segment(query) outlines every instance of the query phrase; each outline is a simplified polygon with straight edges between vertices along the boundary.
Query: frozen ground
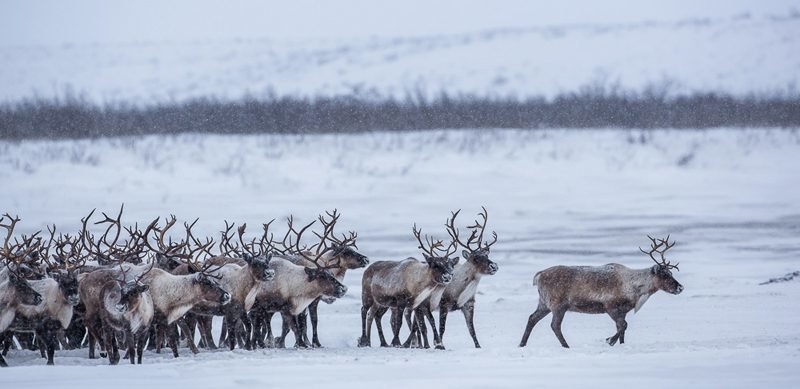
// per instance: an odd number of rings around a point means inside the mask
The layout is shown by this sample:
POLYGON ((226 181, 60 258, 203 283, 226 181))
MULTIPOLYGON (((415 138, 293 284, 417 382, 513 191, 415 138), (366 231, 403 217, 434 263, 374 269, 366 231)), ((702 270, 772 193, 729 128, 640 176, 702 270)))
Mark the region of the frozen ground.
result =
POLYGON ((0 8, 0 102, 32 97, 62 97, 69 92, 82 95, 92 101, 149 103, 211 96, 234 99, 246 95, 343 95, 404 97, 421 93, 430 97, 442 92, 483 96, 552 96, 576 91, 590 84, 641 91, 650 85, 669 86, 671 92, 718 91, 739 94, 794 90, 800 82, 800 7, 789 1, 686 1, 655 4, 624 0, 605 2, 582 1, 554 2, 380 2, 378 6, 357 2, 285 5, 243 2, 222 6, 208 2, 166 5, 141 3, 110 7, 98 1, 54 2, 50 4, 11 2, 0 8))
POLYGON ((183 219, 202 217, 197 228, 209 234, 220 229, 223 219, 256 223, 293 212, 305 221, 322 210, 339 207, 345 226, 359 231, 359 248, 372 259, 398 259, 417 253, 409 230, 413 221, 429 232, 443 233, 442 224, 452 208, 463 208, 466 216, 487 205, 491 224, 501 237, 492 254, 500 266, 499 274, 483 279, 477 299, 476 328, 484 349, 474 350, 460 315, 451 315, 445 340, 448 351, 355 348, 359 327, 360 271, 347 275, 348 295, 335 304, 321 307, 322 350, 207 351, 193 357, 186 349, 177 361, 166 355, 146 354, 144 366, 104 366, 105 361, 88 361, 86 350, 56 353, 56 367, 48 367, 33 353, 11 351, 9 362, 14 368, 0 370, 0 379, 7 388, 88 387, 112 383, 116 387, 351 387, 612 387, 796 387, 800 379, 800 322, 797 310, 800 287, 796 281, 759 286, 759 282, 800 269, 800 133, 796 130, 714 130, 700 131, 439 131, 419 133, 339 136, 263 136, 231 137, 191 135, 68 142, 0 143, 1 210, 20 214, 27 232, 54 221, 61 229, 77 228, 78 218, 94 207, 109 211, 124 201, 130 223, 172 213, 183 219), (572 348, 562 350, 545 320, 536 328, 526 349, 516 347, 537 295, 530 281, 534 272, 555 264, 600 264, 615 261, 639 268, 651 264, 636 248, 647 243, 645 234, 670 234, 678 242, 671 257, 682 264, 677 276, 687 289, 679 296, 656 294, 638 314, 629 316, 627 344, 610 348, 603 341, 615 328, 606 316, 568 314, 563 331, 572 348))

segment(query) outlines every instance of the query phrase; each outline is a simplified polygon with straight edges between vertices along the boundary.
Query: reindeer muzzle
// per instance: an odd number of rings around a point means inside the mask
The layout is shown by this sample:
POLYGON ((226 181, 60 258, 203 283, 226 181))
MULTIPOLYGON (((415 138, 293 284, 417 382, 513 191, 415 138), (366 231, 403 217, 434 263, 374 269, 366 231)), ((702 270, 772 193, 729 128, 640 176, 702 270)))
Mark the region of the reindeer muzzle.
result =
POLYGON ((336 288, 335 295, 334 297, 339 298, 343 297, 346 293, 347 292, 347 288, 345 285, 341 285, 341 286, 336 288))
POLYGON ((264 280, 266 281, 270 281, 274 279, 276 274, 274 270, 272 269, 266 269, 264 272, 264 280))
POLYGON ((453 276, 450 274, 443 274, 441 278, 441 283, 446 284, 452 281, 453 276))
POLYGON ((43 299, 41 295, 36 295, 33 299, 33 305, 38 305, 42 303, 43 301, 43 299))
POLYGON ((70 305, 75 306, 79 304, 80 302, 80 300, 79 295, 75 294, 68 297, 67 300, 70 305))
POLYGON ((495 263, 491 263, 489 266, 488 273, 489 275, 493 275, 496 274, 499 269, 499 266, 495 263))
POLYGON ((116 303, 115 308, 119 313, 124 313, 127 309, 127 305, 125 304, 117 304, 116 303))
POLYGON ((681 293, 684 289, 685 288, 681 285, 679 283, 673 294, 677 295, 681 293))
POLYGON ((220 302, 221 305, 225 305, 229 303, 231 300, 231 295, 228 293, 226 292, 221 295, 220 302))

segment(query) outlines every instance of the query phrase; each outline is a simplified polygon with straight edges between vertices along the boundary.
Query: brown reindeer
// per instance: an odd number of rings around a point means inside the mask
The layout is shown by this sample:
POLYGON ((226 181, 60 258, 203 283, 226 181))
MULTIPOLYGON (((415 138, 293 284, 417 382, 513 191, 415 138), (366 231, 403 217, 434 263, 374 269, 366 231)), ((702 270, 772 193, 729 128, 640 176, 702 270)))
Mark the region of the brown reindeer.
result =
POLYGON ((284 324, 282 333, 277 342, 277 347, 285 347, 285 338, 290 329, 295 335, 295 347, 309 348, 306 335, 305 320, 299 317, 313 302, 325 297, 336 299, 344 296, 347 289, 333 273, 341 266, 340 258, 333 263, 322 262, 331 257, 336 250, 340 250, 339 246, 325 244, 332 231, 332 226, 321 235, 317 234, 321 241, 309 248, 300 246, 303 233, 316 222, 312 222, 296 232, 292 225, 292 218, 289 218, 289 225, 287 235, 294 233, 296 237, 294 242, 283 246, 299 258, 286 259, 286 255, 273 257, 273 266, 277 276, 273 282, 261 284, 252 305, 251 316, 254 323, 253 338, 256 342, 263 341, 262 329, 270 330, 269 321, 274 313, 281 312, 284 324), (295 261, 300 261, 301 265, 296 264, 295 261))
POLYGON ((625 317, 630 310, 638 311, 652 294, 660 290, 677 295, 683 291, 683 286, 673 278, 671 269, 678 270, 678 264, 673 265, 665 259, 665 252, 674 246, 675 242, 669 243, 669 236, 665 239, 655 239, 648 236, 651 242, 650 251, 641 250, 655 262, 654 266, 643 269, 632 269, 619 264, 609 264, 602 266, 555 266, 536 273, 533 283, 539 290, 539 304, 535 312, 531 315, 519 346, 524 348, 535 324, 551 312, 553 313, 551 328, 563 347, 569 347, 561 331, 561 324, 566 311, 595 314, 607 313, 616 323, 616 333, 605 340, 612 346, 619 340, 623 344, 627 323, 625 317), (655 258, 654 253, 659 253, 660 259, 655 258))
MULTIPOLYGON (((402 322, 402 312, 406 309, 415 310, 428 299, 438 299, 445 287, 453 279, 453 267, 458 263, 458 257, 450 258, 457 248, 456 242, 452 241, 445 250, 443 241, 430 238, 426 235, 423 243, 420 230, 414 224, 412 231, 419 244, 419 248, 423 251, 425 262, 421 262, 414 258, 410 258, 400 261, 378 261, 367 267, 362 278, 362 334, 358 343, 359 347, 369 347, 371 343, 371 333, 372 321, 375 320, 382 347, 388 347, 382 331, 381 318, 388 309, 393 309, 392 322, 393 337, 392 346, 403 346, 408 347, 410 343, 400 344, 399 333, 402 322)), ((429 321, 433 322, 433 318, 428 309, 416 312, 418 327, 424 326, 423 316, 429 316, 429 321)), ((433 331, 436 348, 443 348, 437 331, 434 326, 433 331)))
MULTIPOLYGON (((201 331, 201 336, 210 348, 212 344, 210 331, 211 316, 223 316, 230 350, 234 349, 240 334, 244 339, 244 348, 248 350, 252 348, 250 341, 251 324, 245 307, 252 304, 261 283, 269 283, 275 276, 275 271, 270 266, 272 255, 265 247, 263 240, 259 242, 255 240, 247 244, 243 237, 246 230, 246 223, 238 228, 238 234, 241 248, 244 252, 241 258, 231 258, 219 256, 208 258, 202 266, 213 269, 209 272, 217 277, 220 283, 225 289, 230 291, 231 297, 230 303, 224 305, 216 304, 201 304, 194 307, 189 313, 193 315, 205 316, 205 318, 189 318, 189 322, 197 321, 201 331), (244 333, 237 334, 239 321, 243 324, 245 329, 244 333)), ((188 268, 179 267, 175 270, 176 274, 182 271, 195 272, 201 265, 197 262, 188 268)), ((187 325, 187 329, 190 334, 193 332, 187 325)), ((189 344, 194 347, 192 338, 189 344)))
MULTIPOLYGON (((491 242, 483 240, 485 230, 489 212, 483 206, 479 216, 483 221, 475 220, 473 225, 467 227, 472 231, 465 244, 459 237, 459 232, 455 224, 455 220, 461 210, 452 213, 446 225, 447 230, 453 240, 463 248, 462 255, 464 262, 455 267, 452 280, 445 288, 439 301, 428 300, 425 305, 432 311, 439 310, 439 335, 442 340, 445 332, 448 312, 459 310, 463 313, 469 333, 477 349, 481 347, 475 332, 474 321, 475 295, 481 278, 485 275, 494 275, 499 269, 498 265, 489 258, 490 248, 497 240, 497 234, 492 232, 493 238, 491 242)), ((410 325, 410 311, 406 311, 406 318, 410 325)), ((431 326, 435 326, 435 323, 431 322, 431 326)), ((424 328, 420 328, 420 332, 424 331, 424 328)))
MULTIPOLYGON (((32 305, 40 305, 43 301, 42 295, 31 287, 29 283, 18 270, 23 266, 23 262, 31 252, 23 249, 15 245, 10 247, 9 242, 16 224, 21 219, 5 214, 0 219, 0 227, 7 229, 7 234, 0 252, 0 263, 4 266, 0 270, 2 277, 0 277, 0 339, 5 338, 4 334, 14 320, 19 306, 23 304, 32 305), (8 224, 1 224, 6 217, 10 220, 8 224)), ((8 366, 3 356, 0 352, 0 368, 8 366)))
MULTIPOLYGON (((231 295, 217 281, 218 276, 211 274, 209 267, 202 266, 197 273, 182 275, 175 275, 161 269, 146 265, 133 266, 126 264, 122 268, 132 268, 131 275, 135 276, 151 269, 141 281, 148 286, 153 300, 155 312, 153 323, 156 328, 156 352, 159 352, 162 340, 166 335, 174 357, 178 357, 178 341, 177 326, 171 325, 177 320, 181 318, 197 304, 217 304, 224 305, 230 303, 231 295)), ((175 248, 179 246, 186 246, 186 241, 170 244, 164 244, 162 233, 158 240, 159 248, 151 247, 148 236, 151 231, 164 232, 156 227, 159 219, 157 218, 148 227, 144 234, 145 244, 155 253, 167 254, 179 257, 187 261, 196 253, 192 251, 186 253, 175 248)), ((167 221, 167 227, 174 224, 174 216, 167 221)))
MULTIPOLYGON (((318 258, 323 267, 330 267, 331 272, 338 281, 343 283, 347 270, 362 268, 369 264, 368 258, 356 251, 356 244, 357 234, 351 231, 348 235, 342 234, 341 238, 336 237, 333 231, 340 215, 335 208, 332 212, 325 211, 330 220, 321 214, 318 219, 324 228, 323 234, 314 233, 320 238, 317 248, 325 252, 318 258)), ((322 347, 318 337, 317 327, 318 323, 318 306, 321 300, 331 305, 336 299, 329 297, 322 297, 313 301, 308 307, 308 311, 300 314, 298 320, 304 328, 306 324, 306 317, 310 316, 312 327, 312 347, 322 347)), ((309 261, 300 255, 292 254, 289 249, 281 252, 283 258, 303 266, 314 268, 319 266, 315 263, 309 261)), ((308 343, 307 333, 303 333, 305 342, 308 343)))
POLYGON ((89 356, 94 359, 95 349, 94 339, 102 340, 111 365, 118 364, 120 358, 115 331, 123 333, 127 344, 127 355, 133 365, 135 360, 141 365, 143 351, 147 338, 148 329, 154 316, 154 307, 152 298, 148 292, 149 286, 141 282, 155 264, 151 263, 151 268, 133 279, 128 276, 130 269, 125 270, 120 263, 120 269, 99 269, 82 276, 80 282, 80 294, 85 307, 84 321, 89 333, 89 356))

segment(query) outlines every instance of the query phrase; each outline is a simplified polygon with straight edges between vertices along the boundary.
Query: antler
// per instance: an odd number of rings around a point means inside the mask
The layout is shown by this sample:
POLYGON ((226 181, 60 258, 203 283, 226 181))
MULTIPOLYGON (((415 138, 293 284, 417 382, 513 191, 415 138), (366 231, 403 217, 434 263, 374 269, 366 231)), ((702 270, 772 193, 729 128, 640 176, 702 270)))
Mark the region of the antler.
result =
POLYGON ((13 262, 19 265, 30 260, 33 253, 38 251, 42 245, 42 240, 39 236, 41 230, 29 236, 22 235, 20 242, 14 237, 14 244, 9 245, 16 225, 20 220, 18 216, 12 217, 7 213, 0 217, 0 223, 7 217, 9 220, 8 224, 0 224, 0 227, 4 228, 8 231, 5 239, 4 239, 2 251, 0 255, 8 261, 13 262))
POLYGON ((470 228, 475 229, 475 231, 479 231, 477 241, 478 245, 476 249, 488 248, 497 242, 497 236, 496 232, 492 231, 493 239, 491 242, 484 242, 483 237, 488 219, 488 212, 484 206, 482 206, 482 212, 479 213, 479 218, 480 216, 483 220, 482 224, 477 218, 474 225, 467 227, 470 228))
POLYGON ((171 238, 168 244, 164 242, 165 236, 168 230, 178 221, 174 215, 170 215, 163 229, 159 229, 157 225, 160 218, 156 218, 146 229, 143 237, 145 245, 153 252, 166 256, 176 258, 185 258, 189 256, 182 252, 187 243, 184 241, 180 241, 177 243, 172 243, 171 238), (157 244, 159 248, 155 248, 150 244, 149 237, 149 233, 154 230, 158 232, 157 244))
POLYGON ((234 253, 237 258, 241 255, 240 249, 238 245, 231 244, 231 231, 235 225, 234 223, 230 223, 230 225, 226 219, 225 224, 225 230, 220 232, 221 236, 220 242, 218 246, 219 250, 221 256, 230 256, 231 253, 234 253))
POLYGON ((656 239, 648 235, 648 237, 651 242, 651 246, 650 251, 646 251, 640 247, 639 248, 642 253, 649 255, 652 260, 658 265, 670 269, 674 269, 679 270, 678 266, 679 264, 672 265, 665 257, 665 252, 674 246, 676 242, 674 240, 671 244, 669 241, 670 234, 664 239, 656 239), (660 261, 654 257, 653 253, 658 253, 660 256, 660 261))
POLYGON ((451 238, 461 246, 471 251, 477 250, 477 248, 473 249, 471 246, 474 241, 477 237, 477 230, 473 229, 466 243, 462 242, 459 237, 459 233, 457 228, 455 226, 455 220, 461 210, 460 209, 454 212, 451 211, 451 216, 445 224, 446 229, 451 238))
POLYGON ((259 257, 265 253, 263 241, 263 235, 260 243, 257 243, 255 237, 250 244, 245 242, 243 236, 245 232, 246 228, 246 222, 238 228, 237 232, 239 241, 243 250, 250 255, 254 257, 259 257), (255 245, 259 245, 260 251, 255 251, 255 245))
POLYGON ((189 251, 188 255, 194 257, 195 253, 202 252, 206 254, 206 257, 212 257, 215 255, 209 250, 214 246, 214 242, 213 238, 206 238, 206 242, 204 243, 198 239, 192 234, 191 230, 200 218, 196 218, 191 224, 184 222, 184 224, 186 231, 186 247, 189 251), (194 244, 194 248, 190 247, 194 244))
POLYGON ((424 237, 425 243, 421 236, 421 230, 417 228, 415 223, 412 228, 412 231, 419 243, 418 248, 431 257, 448 257, 457 251, 457 243, 454 239, 445 250, 443 240, 435 240, 426 234, 424 237), (436 249, 444 253, 444 255, 436 255, 436 249))

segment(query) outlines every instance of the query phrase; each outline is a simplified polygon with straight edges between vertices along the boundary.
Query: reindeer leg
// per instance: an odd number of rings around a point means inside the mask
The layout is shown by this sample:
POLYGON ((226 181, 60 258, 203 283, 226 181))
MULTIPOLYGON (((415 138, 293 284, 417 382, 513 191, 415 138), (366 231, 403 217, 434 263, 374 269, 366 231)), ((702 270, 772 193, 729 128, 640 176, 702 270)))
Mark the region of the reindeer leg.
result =
POLYGON ((174 358, 179 358, 178 347, 178 342, 179 338, 177 325, 174 323, 171 324, 167 324, 165 330, 168 331, 167 336, 170 348, 172 349, 174 358))
POLYGON ((535 312, 529 316, 528 322, 521 341, 518 347, 525 347, 528 341, 530 335, 534 326, 542 319, 548 315, 552 311, 541 301, 535 312))
POLYGON ((389 346, 385 339, 382 327, 382 318, 389 308, 383 307, 379 307, 375 313, 375 322, 380 342, 380 347, 389 347, 389 346))
POLYGON ((267 333, 266 338, 266 343, 268 347, 272 348, 276 347, 275 339, 273 334, 271 325, 272 319, 274 315, 274 312, 268 312, 264 314, 263 324, 267 333))
POLYGON ((145 349, 145 345, 149 336, 149 329, 144 329, 146 330, 141 331, 137 337, 136 336, 137 342, 137 364, 141 364, 144 350, 145 349))
POLYGON ((147 350, 153 351, 156 350, 158 341, 157 338, 158 338, 157 333, 158 324, 157 323, 153 323, 149 329, 147 334, 148 338, 147 346, 147 350))
POLYGON ((197 326, 204 344, 205 348, 213 350, 218 349, 213 339, 213 335, 211 331, 213 317, 207 316, 197 316, 197 326))
POLYGON ((439 308, 439 335, 443 342, 443 337, 445 332, 446 326, 446 322, 449 311, 448 310, 443 304, 439 308))
MULTIPOLYGON (((481 348, 481 347, 477 338, 474 326, 474 299, 467 302, 462 308, 468 330, 474 342, 475 348, 481 348)), ((439 336, 443 336, 443 334, 439 336)))
POLYGON ((195 344, 194 339, 194 332, 189 327, 187 321, 181 319, 177 321, 177 324, 185 335, 187 344, 193 354, 198 354, 199 351, 195 344))
POLYGON ((96 329, 94 328, 94 324, 90 324, 91 327, 87 327, 88 333, 89 356, 89 359, 96 359, 95 350, 96 340, 100 339, 96 333, 96 329))
POLYGON ((391 326, 393 333, 393 339, 391 343, 392 347, 404 347, 404 344, 400 342, 399 336, 400 330, 402 326, 403 314, 406 307, 397 307, 392 309, 390 320, 391 326))
MULTIPOLYGON (((417 348, 421 347, 422 343, 421 336, 419 331, 411 331, 408 336, 406 340, 403 344, 404 347, 410 347, 417 348)), ((409 329, 414 328, 414 321, 412 321, 412 310, 405 309, 402 313, 403 317, 404 317, 409 329)), ((395 331, 396 324, 394 322, 397 311, 393 309, 392 314, 392 330, 395 331)))
POLYGON ((135 364, 136 348, 135 350, 136 344, 136 339, 133 333, 129 331, 126 331, 126 337, 127 349, 126 353, 125 358, 130 359, 129 360, 132 365, 135 364))
MULTIPOLYGON (((362 334, 358 342, 358 347, 370 347, 369 326, 371 326, 371 319, 369 319, 371 309, 372 305, 363 304, 361 308, 361 320, 362 334)), ((374 310, 372 313, 374 314, 374 310)))
MULTIPOLYGON (((295 337, 295 348, 307 348, 308 346, 304 343, 300 329, 298 325, 299 321, 298 322, 297 316, 292 316, 289 312, 281 312, 284 324, 284 325, 289 327, 293 333, 295 337)), ((282 341, 285 342, 285 337, 288 332, 282 335, 282 341)))
POLYGON ((445 349, 440 333, 437 331, 436 326, 433 315, 429 306, 424 308, 424 313, 428 320, 431 326, 431 330, 433 334, 435 347, 436 349, 443 350, 445 349))
POLYGON ((309 305, 308 309, 312 327, 312 347, 321 348, 322 346, 319 340, 318 333, 318 309, 320 298, 318 298, 309 305))
POLYGON ((245 340, 244 348, 247 350, 255 350, 255 344, 251 340, 251 335, 253 328, 253 324, 250 319, 248 315, 244 312, 240 313, 240 317, 244 327, 244 331, 243 336, 245 340))
POLYGON ((228 325, 226 320, 223 319, 222 324, 220 335, 217 343, 219 347, 223 347, 225 344, 227 340, 227 336, 228 328, 227 330, 228 325))
POLYGON ((114 359, 114 355, 113 351, 115 347, 115 340, 114 336, 113 331, 109 326, 103 324, 103 342, 105 346, 109 361, 110 365, 115 365, 119 362, 114 359))
POLYGON ((551 322, 551 328, 560 342, 563 348, 569 348, 569 347, 562 333, 561 329, 561 325, 566 311, 566 307, 560 307, 553 311, 553 318, 551 322))
POLYGON ((306 309, 304 311, 297 315, 296 318, 298 325, 298 329, 301 331, 300 336, 302 337, 303 343, 308 344, 312 343, 308 340, 307 331, 307 322, 308 314, 306 309))
MULTIPOLYGON (((410 333, 409 337, 406 342, 402 345, 402 347, 407 348, 411 347, 411 344, 414 339, 419 335, 419 329, 418 320, 416 320, 416 314, 410 324, 410 333)), ((401 319, 401 326, 402 324, 402 317, 401 319)))
POLYGON ((615 321, 617 332, 612 336, 606 339, 606 341, 610 346, 614 346, 619 338, 620 344, 624 344, 624 333, 627 327, 627 323, 625 318, 626 314, 615 310, 609 310, 608 313, 611 318, 615 321))
MULTIPOLYGON (((425 323, 426 314, 427 309, 424 305, 420 305, 414 313, 417 321, 418 322, 419 332, 422 336, 425 350, 430 348, 430 344, 428 340, 427 327, 425 323)), ((434 334, 434 341, 436 349, 445 349, 439 343, 438 332, 435 327, 435 321, 434 323, 431 314, 431 321, 433 325, 432 330, 434 334)))
POLYGON ((366 326, 366 330, 364 338, 366 348, 367 347, 371 347, 371 328, 376 315, 376 313, 379 307, 378 307, 373 304, 369 309, 367 313, 366 326))

